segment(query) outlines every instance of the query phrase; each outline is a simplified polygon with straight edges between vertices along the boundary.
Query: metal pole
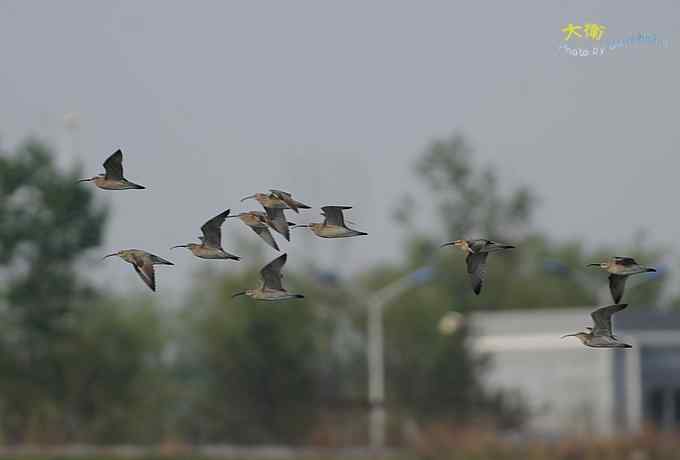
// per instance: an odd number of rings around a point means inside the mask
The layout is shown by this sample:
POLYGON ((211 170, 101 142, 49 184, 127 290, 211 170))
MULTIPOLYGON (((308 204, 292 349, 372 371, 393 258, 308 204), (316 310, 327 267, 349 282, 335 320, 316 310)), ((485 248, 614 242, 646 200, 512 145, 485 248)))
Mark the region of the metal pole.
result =
POLYGON ((368 312, 367 339, 368 387, 370 408, 369 423, 369 435, 371 448, 379 449, 385 447, 386 433, 385 382, 384 347, 383 312, 384 306, 391 302, 412 286, 423 283, 431 278, 433 271, 432 266, 425 266, 399 279, 376 292, 368 298, 367 303, 368 312))

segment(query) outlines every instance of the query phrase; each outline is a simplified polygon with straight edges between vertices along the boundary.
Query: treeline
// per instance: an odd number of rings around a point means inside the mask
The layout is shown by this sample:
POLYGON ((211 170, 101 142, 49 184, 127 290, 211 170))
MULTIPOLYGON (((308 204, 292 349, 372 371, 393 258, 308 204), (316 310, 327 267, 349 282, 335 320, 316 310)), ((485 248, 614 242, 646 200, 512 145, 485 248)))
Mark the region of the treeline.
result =
MULTIPOLYGON (((532 230, 531 217, 537 201, 530 189, 501 190, 495 171, 478 167, 462 135, 429 144, 414 168, 439 216, 423 231, 404 214, 394 216, 406 226, 403 258, 387 266, 376 266, 349 279, 335 277, 313 278, 314 267, 303 273, 287 272, 287 287, 306 294, 305 300, 272 305, 233 301, 229 295, 245 286, 257 285, 257 265, 238 264, 245 269, 199 277, 180 305, 161 306, 156 297, 123 298, 98 290, 82 276, 82 263, 98 252, 109 214, 89 188, 76 185, 80 170, 60 171, 48 146, 33 140, 0 155, 0 443, 154 443, 166 441, 193 443, 271 443, 345 445, 365 443, 367 433, 366 306, 357 292, 372 292, 422 266, 434 266, 432 279, 395 300, 385 311, 387 390, 390 440, 397 443, 408 437, 414 426, 471 424, 505 428, 520 426, 525 415, 520 397, 487 392, 480 383, 489 360, 473 352, 466 324, 450 334, 442 334, 437 327, 447 311, 464 313, 477 308, 536 308, 595 305, 605 280, 596 276, 581 277, 583 264, 613 253, 609 247, 591 254, 575 243, 557 243, 532 230), (437 248, 442 241, 476 235, 515 243, 520 249, 496 258, 489 266, 488 288, 480 298, 472 294, 461 254, 437 248)), ((626 299, 639 305, 657 305, 664 276, 628 290, 626 299)), ((660 250, 633 243, 628 254, 653 265, 660 250)), ((399 209, 416 200, 406 194, 398 198, 399 209)))

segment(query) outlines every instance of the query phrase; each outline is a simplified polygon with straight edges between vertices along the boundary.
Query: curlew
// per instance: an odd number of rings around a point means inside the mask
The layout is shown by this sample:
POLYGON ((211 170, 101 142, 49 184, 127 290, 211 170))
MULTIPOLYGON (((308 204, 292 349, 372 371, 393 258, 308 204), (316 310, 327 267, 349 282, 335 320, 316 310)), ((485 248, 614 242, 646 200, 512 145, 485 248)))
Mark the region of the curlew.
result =
POLYGON ((241 221, 249 227, 268 244, 273 248, 278 251, 280 250, 269 229, 268 226, 273 226, 266 213, 258 211, 251 211, 245 212, 235 215, 227 216, 229 218, 234 218, 238 217, 241 221))
POLYGON ((221 226, 231 211, 229 209, 208 220, 201 228, 203 236, 199 237, 201 244, 191 243, 174 246, 171 249, 182 247, 188 249, 197 257, 205 259, 230 260, 240 260, 240 257, 227 252, 222 248, 221 239, 221 226))
POLYGON ((578 338, 584 345, 595 348, 632 348, 631 345, 620 342, 617 337, 613 335, 612 324, 611 317, 616 313, 626 308, 628 304, 616 304, 599 308, 591 313, 594 326, 593 328, 588 327, 586 332, 580 332, 561 336, 564 338, 573 336, 578 338))
POLYGON ((343 210, 348 210, 353 208, 348 206, 325 206, 321 208, 325 219, 323 223, 313 223, 301 225, 295 225, 294 228, 306 227, 311 229, 317 236, 325 238, 341 238, 368 235, 366 233, 348 228, 345 224, 343 210))
POLYGON ((256 300, 275 301, 285 300, 305 297, 301 294, 292 294, 285 290, 282 285, 282 276, 281 271, 287 260, 287 254, 283 254, 264 267, 260 272, 263 283, 261 288, 247 290, 238 292, 231 296, 236 297, 242 295, 248 296, 256 300))
POLYGON ((100 174, 97 176, 87 179, 82 179, 77 182, 83 182, 92 181, 98 187, 102 189, 109 190, 145 189, 145 187, 131 182, 124 178, 122 162, 123 158, 122 151, 119 149, 111 155, 107 159, 103 164, 105 170, 105 174, 100 174))
POLYGON ((156 290, 154 265, 174 265, 173 263, 155 255, 142 250, 134 249, 125 249, 112 254, 106 255, 103 259, 113 256, 117 256, 129 263, 132 264, 135 270, 140 277, 151 290, 155 292, 156 290))
POLYGON ((299 213, 299 209, 310 209, 310 206, 307 205, 293 199, 290 193, 278 190, 270 190, 270 194, 258 193, 248 196, 241 199, 242 202, 248 199, 254 198, 265 208, 291 209, 297 213, 299 213))
POLYGON ((626 281, 628 276, 648 272, 656 272, 656 268, 639 265, 632 257, 613 257, 605 262, 588 264, 588 266, 595 266, 604 270, 610 273, 609 278, 609 285, 612 296, 615 303, 619 303, 623 295, 626 281))
POLYGON ((456 246, 467 254, 466 259, 467 269, 471 282, 473 290, 476 295, 480 294, 486 274, 486 260, 489 253, 515 248, 514 246, 500 243, 485 239, 474 239, 470 240, 457 240, 442 244, 441 247, 452 245, 456 246))

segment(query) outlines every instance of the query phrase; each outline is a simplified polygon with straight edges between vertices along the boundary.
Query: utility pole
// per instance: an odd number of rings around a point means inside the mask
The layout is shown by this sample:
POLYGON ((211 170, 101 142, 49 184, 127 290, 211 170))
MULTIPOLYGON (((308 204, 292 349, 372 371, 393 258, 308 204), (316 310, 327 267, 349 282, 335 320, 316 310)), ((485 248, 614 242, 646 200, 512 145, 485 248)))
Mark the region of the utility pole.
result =
POLYGON ((410 288, 428 281, 432 276, 434 269, 430 266, 424 266, 386 286, 369 296, 367 302, 367 316, 368 320, 366 349, 368 368, 368 397, 370 406, 369 427, 370 444, 372 448, 379 449, 385 446, 386 425, 387 417, 385 405, 385 380, 384 347, 383 313, 384 307, 410 288))

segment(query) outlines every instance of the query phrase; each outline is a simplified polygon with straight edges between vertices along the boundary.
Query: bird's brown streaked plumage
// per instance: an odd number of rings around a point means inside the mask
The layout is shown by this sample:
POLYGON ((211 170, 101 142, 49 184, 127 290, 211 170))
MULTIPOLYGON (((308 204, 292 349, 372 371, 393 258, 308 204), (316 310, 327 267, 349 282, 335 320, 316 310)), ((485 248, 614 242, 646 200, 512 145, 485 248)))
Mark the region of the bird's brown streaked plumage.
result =
POLYGON ((515 248, 514 246, 493 241, 486 239, 472 239, 470 240, 456 240, 442 244, 441 247, 452 245, 457 247, 466 253, 466 263, 468 272, 473 290, 476 295, 480 294, 486 276, 487 268, 487 258, 489 253, 515 248))
POLYGON ((85 182, 92 181, 99 188, 109 190, 145 189, 145 187, 131 182, 124 178, 122 162, 123 158, 122 151, 119 149, 108 157, 103 164, 105 170, 105 174, 101 174, 92 178, 79 180, 78 182, 85 182))
POLYGON ((619 303, 624 293, 627 278, 632 275, 649 272, 655 272, 656 268, 644 266, 639 264, 631 257, 624 257, 616 256, 604 261, 606 262, 588 264, 588 266, 595 266, 609 273, 609 284, 610 292, 615 303, 619 303))
POLYGON ((311 229, 313 233, 320 237, 327 238, 341 238, 367 235, 367 233, 348 228, 345 223, 343 211, 353 208, 349 206, 325 206, 321 208, 325 220, 321 223, 313 223, 301 225, 295 225, 294 228, 301 228, 305 227, 311 229))
POLYGON ((181 247, 187 248, 197 257, 205 259, 218 260, 240 260, 241 258, 224 250, 221 242, 222 236, 221 231, 221 227, 227 217, 229 216, 230 211, 229 209, 217 215, 206 222, 200 227, 204 236, 199 237, 201 244, 191 243, 174 246, 170 249, 181 247))
POLYGON ((567 334, 561 337, 576 337, 585 345, 594 348, 632 348, 631 345, 620 342, 618 338, 613 334, 612 321, 612 316, 616 313, 626 308, 628 304, 615 304, 598 308, 590 314, 593 321, 593 328, 587 328, 588 332, 580 332, 571 334, 567 334))
POLYGON ((173 263, 155 255, 142 250, 134 249, 127 249, 105 256, 104 259, 113 256, 117 256, 128 263, 132 264, 137 274, 152 291, 156 292, 156 285, 154 265, 174 265, 173 263))
POLYGON ((283 288, 282 281, 282 269, 286 262, 287 258, 287 254, 283 254, 272 261, 260 270, 260 274, 263 281, 262 287, 255 289, 250 289, 232 294, 232 298, 240 295, 246 295, 256 300, 275 301, 285 300, 297 298, 304 298, 303 294, 292 294, 283 288))

